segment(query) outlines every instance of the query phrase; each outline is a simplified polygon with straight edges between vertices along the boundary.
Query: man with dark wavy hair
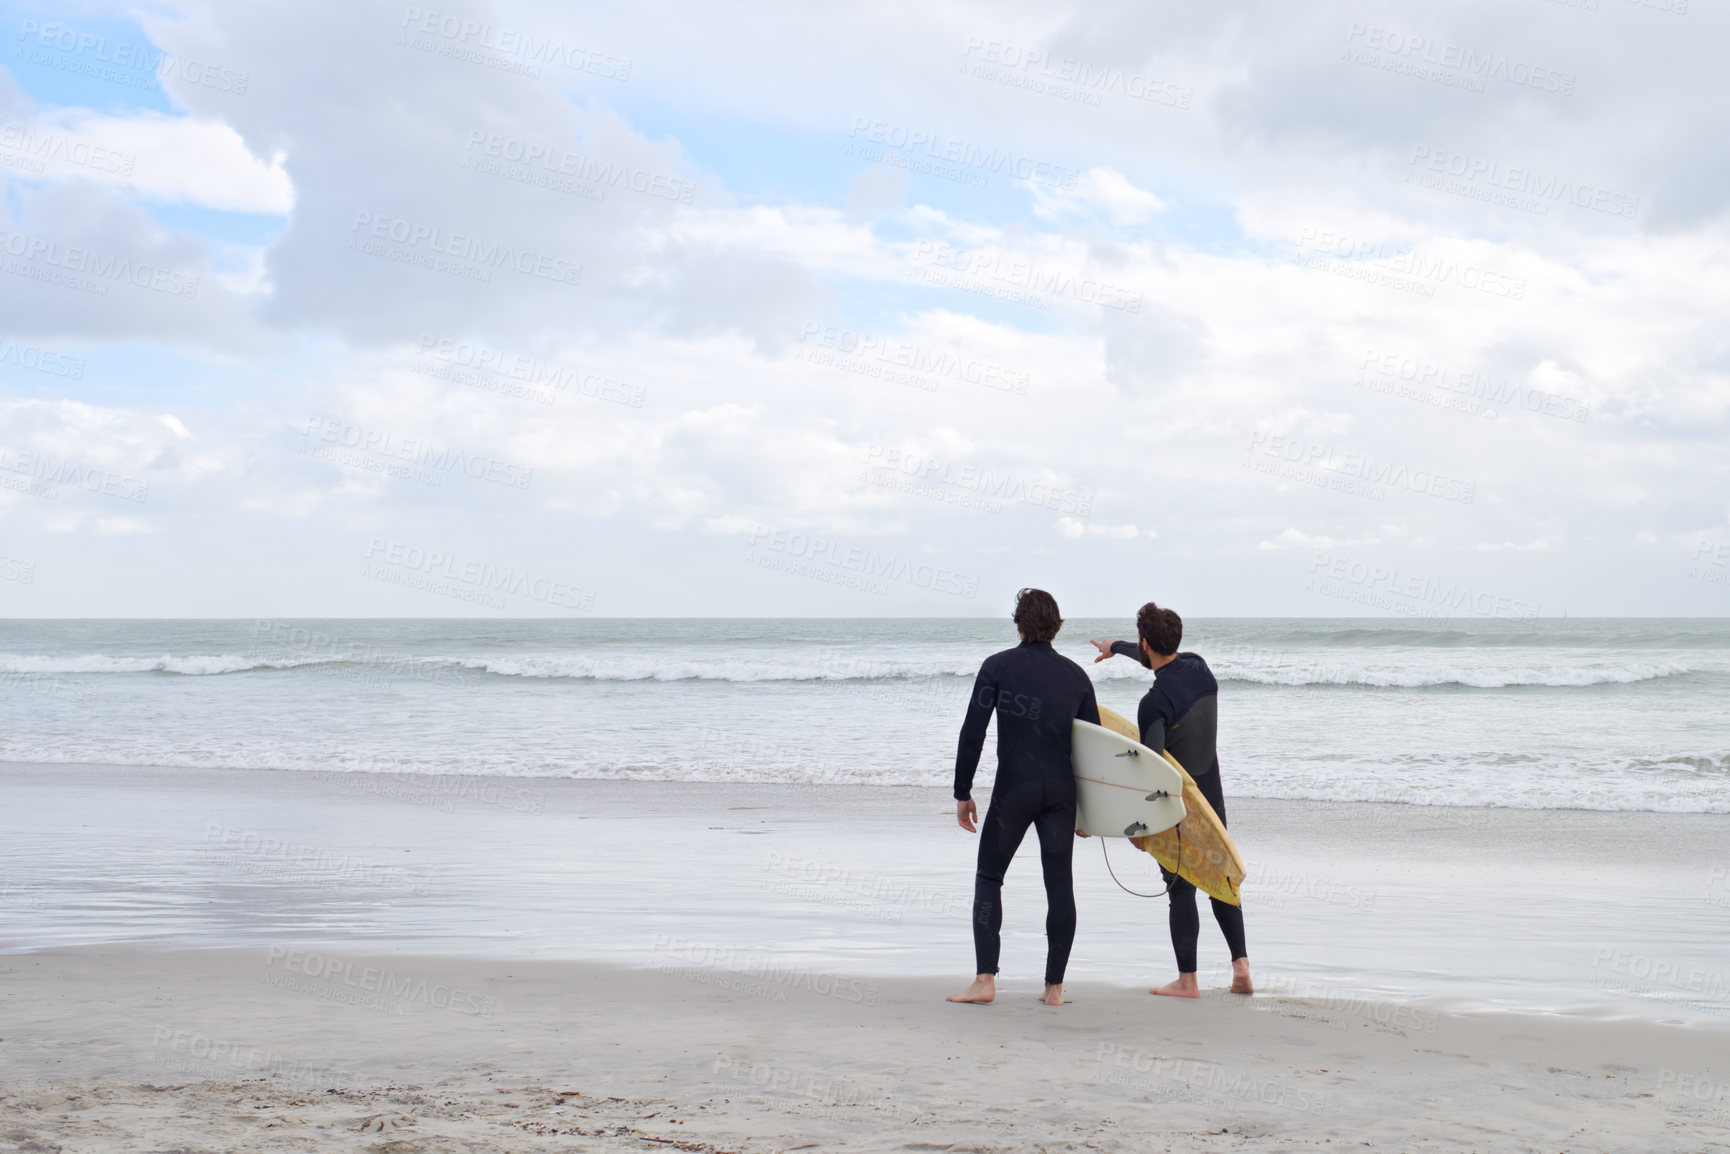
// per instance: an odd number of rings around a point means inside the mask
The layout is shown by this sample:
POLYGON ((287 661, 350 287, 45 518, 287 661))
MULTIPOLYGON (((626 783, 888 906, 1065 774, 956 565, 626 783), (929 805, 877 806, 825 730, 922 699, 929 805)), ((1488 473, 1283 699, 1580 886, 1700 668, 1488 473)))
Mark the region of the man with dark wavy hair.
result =
MULTIPOLYGON (((1178 614, 1149 601, 1137 613, 1138 643, 1094 640, 1096 663, 1117 654, 1133 657, 1155 672, 1155 682, 1140 702, 1138 716, 1141 743, 1155 751, 1167 750, 1188 771, 1224 826, 1226 815, 1217 755, 1218 685, 1205 660, 1193 652, 1177 652, 1182 639, 1182 621, 1178 614)), ((1149 991, 1154 994, 1192 998, 1199 997, 1196 962, 1200 923, 1195 901, 1196 886, 1162 868, 1170 899, 1169 928, 1179 971, 1178 980, 1149 991)), ((1232 954, 1232 993, 1253 994, 1241 908, 1212 898, 1212 911, 1232 954)))
POLYGON ((1078 718, 1098 725, 1099 714, 1091 680, 1079 665, 1055 652, 1051 644, 1063 624, 1055 599, 1044 590, 1025 588, 1018 592, 1013 616, 1022 644, 986 658, 977 676, 958 743, 954 791, 960 828, 975 833, 978 813, 970 794, 989 721, 996 715, 998 768, 980 839, 973 911, 977 977, 967 989, 949 1002, 988 1003, 994 999, 1002 917, 1001 896, 1004 875, 1029 826, 1037 829, 1048 908, 1044 1004, 1062 1005, 1062 982, 1077 923, 1071 869, 1077 798, 1071 761, 1071 725, 1078 718))

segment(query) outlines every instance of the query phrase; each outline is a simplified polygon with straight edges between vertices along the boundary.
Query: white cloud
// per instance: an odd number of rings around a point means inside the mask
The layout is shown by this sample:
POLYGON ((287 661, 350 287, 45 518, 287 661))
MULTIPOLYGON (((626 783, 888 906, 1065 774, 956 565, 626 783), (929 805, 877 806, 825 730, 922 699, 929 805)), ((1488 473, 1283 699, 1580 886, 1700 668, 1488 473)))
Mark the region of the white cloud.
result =
MULTIPOLYGON (((730 551, 760 523, 856 537, 978 568, 1012 589, 1028 556, 1062 574, 1090 563, 1080 541, 1158 538, 1184 597, 1215 612, 1280 612, 1301 602, 1293 551, 1346 548, 1431 570, 1528 564, 1534 603, 1585 605, 1599 588, 1652 609, 1719 591, 1666 583, 1643 546, 1594 560, 1587 538, 1665 542, 1723 518, 1730 391, 1721 320, 1730 311, 1723 84, 1709 57, 1726 17, 1702 8, 1669 25, 1635 5, 1594 13, 1473 1, 1423 15, 1424 34, 1541 60, 1578 75, 1576 93, 1447 90, 1338 59, 1358 9, 1251 3, 1234 17, 1162 1, 970 18, 939 7, 714 13, 670 0, 623 12, 532 2, 511 7, 509 23, 634 60, 629 83, 553 67, 538 78, 403 47, 400 11, 331 3, 190 7, 181 21, 147 25, 164 48, 248 71, 245 96, 167 82, 181 115, 41 108, 0 92, 8 118, 137 155, 132 175, 9 170, 2 230, 201 280, 196 297, 111 282, 104 294, 53 283, 47 261, 0 275, 0 341, 53 346, 89 363, 77 380, 3 364, 8 400, 105 398, 88 411, 5 408, 0 443, 97 454, 152 479, 149 519, 165 537, 227 516, 264 538, 294 532, 308 573, 346 572, 350 555, 318 536, 418 523, 526 547, 565 541, 617 589, 619 611, 678 612, 680 592, 716 578, 741 610, 778 610, 809 590, 734 572, 730 551), (534 468, 531 487, 420 483, 298 452, 310 412, 534 468), (1069 190, 993 173, 985 189, 840 155, 857 116, 892 119, 1079 172, 1069 190), (969 37, 984 33, 1192 91, 1184 108, 1099 89, 1089 103, 981 80, 957 70, 969 37), (1418 182, 1417 150, 1458 152, 1643 197, 1634 219, 1549 200, 1541 213, 1418 182), (963 485, 899 491, 860 478, 871 444, 920 448, 963 466, 1088 497, 1091 516, 1022 500, 988 504, 963 485), (287 231, 267 248, 174 224, 163 204, 288 214, 287 231), (1472 500, 1334 484, 1364 458, 1469 481, 1472 500), (486 281, 426 266, 475 247, 583 265, 576 285, 469 259, 486 281), (995 257, 960 287, 939 290, 909 277, 921 240, 995 257), (519 395, 547 367, 640 390, 637 405, 565 388, 547 405, 519 395), (1112 306, 1056 291, 1040 304, 1013 299, 1027 269, 1117 287, 1112 306), (1257 429, 1302 438, 1305 473, 1260 472, 1246 447, 1257 429), (493 349, 494 366, 452 366, 423 351, 423 337, 493 349), (599 181, 565 183, 508 155, 530 145, 599 181), (869 350, 842 353, 802 337, 813 322, 873 337, 869 350), (1437 369, 1419 380, 1381 373, 1370 351, 1437 369), (667 558, 713 548, 723 564, 667 558), (390 242, 397 221, 429 243, 390 242), (378 252, 355 249, 383 221, 378 252)), ((5 507, 8 532, 94 524, 94 516, 15 495, 5 507)))
POLYGON ((1559 536, 1543 536, 1524 543, 1507 542, 1497 543, 1480 542, 1472 547, 1479 552, 1541 552, 1549 550, 1561 541, 1559 536))
POLYGON ((1141 224, 1168 208, 1168 203, 1156 195, 1135 185, 1122 173, 1112 168, 1094 167, 1078 174, 1073 187, 1030 182, 1028 186, 1034 195, 1033 212, 1039 217, 1057 221, 1097 214, 1116 225, 1141 224))
POLYGON ((279 151, 268 164, 251 154, 234 128, 218 120, 151 113, 114 116, 79 109, 12 120, 0 126, 0 161, 13 160, 13 171, 53 181, 80 180, 140 197, 147 201, 187 204, 227 211, 286 215, 293 208, 294 192, 279 151))
POLYGON ((1315 549, 1332 549, 1344 546, 1363 546, 1380 544, 1380 538, 1373 536, 1342 540, 1330 536, 1306 534, 1294 527, 1288 527, 1275 537, 1259 542, 1257 548, 1263 550, 1276 550, 1288 548, 1315 549))
MULTIPOLYGON (((1055 525, 1062 536, 1070 540, 1089 539, 1127 540, 1136 538, 1139 534, 1135 524, 1123 524, 1115 525, 1090 523, 1074 517, 1066 516, 1056 520, 1055 525)), ((1148 536, 1155 536, 1150 529, 1148 536)))
POLYGON ((121 516, 95 518, 94 530, 98 535, 111 536, 137 535, 155 533, 155 528, 144 518, 121 516))
POLYGON ((0 311, 11 333, 51 335, 102 342, 136 337, 232 348, 257 332, 250 306, 211 275, 210 246, 199 238, 161 227, 146 212, 112 192, 79 182, 65 187, 14 189, 11 203, 0 209, 0 231, 7 234, 9 256, 0 279, 0 311))

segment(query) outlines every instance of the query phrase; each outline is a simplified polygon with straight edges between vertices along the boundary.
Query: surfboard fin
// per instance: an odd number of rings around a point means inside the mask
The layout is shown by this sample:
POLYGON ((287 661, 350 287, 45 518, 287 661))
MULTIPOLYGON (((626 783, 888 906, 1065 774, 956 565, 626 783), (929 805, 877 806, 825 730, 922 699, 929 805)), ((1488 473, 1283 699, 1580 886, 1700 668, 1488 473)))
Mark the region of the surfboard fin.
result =
POLYGON ((1125 828, 1123 837, 1132 837, 1141 836, 1147 833, 1148 828, 1144 823, 1136 822, 1125 828))
POLYGON ((1148 794, 1144 800, 1149 801, 1168 799, 1172 796, 1169 792, 1161 790, 1148 794))

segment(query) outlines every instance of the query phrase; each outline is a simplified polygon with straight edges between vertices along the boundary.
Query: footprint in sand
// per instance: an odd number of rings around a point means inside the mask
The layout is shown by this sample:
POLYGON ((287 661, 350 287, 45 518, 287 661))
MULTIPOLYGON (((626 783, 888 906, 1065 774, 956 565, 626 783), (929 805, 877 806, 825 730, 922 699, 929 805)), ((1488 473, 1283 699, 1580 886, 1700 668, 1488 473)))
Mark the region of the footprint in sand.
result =
POLYGON ((0 1135, 0 1141, 5 1141, 7 1151, 16 1151, 20 1154, 60 1154, 62 1146, 44 1141, 40 1141, 28 1131, 20 1130, 13 1130, 0 1135))
POLYGON ((295 1115, 277 1114, 262 1119, 262 1123, 265 1128, 270 1128, 288 1126, 304 1126, 308 1124, 304 1118, 295 1115))
POLYGON ((416 1120, 412 1117, 398 1113, 385 1113, 364 1117, 356 1128, 362 1133, 386 1132, 416 1125, 416 1120))

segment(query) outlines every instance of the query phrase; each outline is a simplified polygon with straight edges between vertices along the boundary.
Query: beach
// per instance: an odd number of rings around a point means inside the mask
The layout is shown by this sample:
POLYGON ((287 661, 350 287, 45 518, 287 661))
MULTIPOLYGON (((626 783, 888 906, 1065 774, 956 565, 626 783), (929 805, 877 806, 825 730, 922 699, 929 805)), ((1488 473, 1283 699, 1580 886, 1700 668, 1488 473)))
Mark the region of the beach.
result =
POLYGON ((380 969, 414 988, 467 990, 482 998, 483 1014, 449 1009, 412 996, 394 1009, 352 1005, 269 982, 284 963, 263 950, 170 952, 101 948, 5 957, 5 1086, 0 1091, 4 1150, 781 1151, 788 1150, 1399 1150, 1704 1151, 1730 1144, 1724 1035, 1644 1024, 1498 1015, 1443 1016, 1430 1028, 1294 1003, 1259 1005, 1217 994, 1183 1005, 1123 988, 1080 983, 1064 1008, 1038 1006, 1031 989, 1013 989, 990 1007, 947 1006, 940 997, 953 983, 927 978, 873 982, 869 1001, 803 987, 766 999, 756 989, 594 964, 351 957, 299 961, 328 978, 380 969))
POLYGON ((1730 2, 1598 0, 1432 5, 561 3, 97 3, 18 3, 0 94, 0 1154, 691 1152, 1730 1154, 1730 407, 1727 87, 1730 2))
MULTIPOLYGON (((945 1003, 969 981, 976 837, 957 828, 950 779, 957 724, 979 660, 1005 643, 1006 622, 951 621, 0 621, 0 1150, 1303 1150, 1701 1151, 1730 1143, 1730 790, 1730 724, 1719 707, 1730 678, 1730 632, 1719 622, 1195 620, 1189 635, 1220 677, 1220 763, 1230 829, 1249 870, 1242 891, 1255 996, 1230 996, 1227 949, 1203 905, 1197 1002, 1150 997, 1174 973, 1160 874, 1122 839, 1075 842, 1078 929, 1061 1007, 1040 1006, 1045 901, 1031 838, 1008 871, 999 1000, 987 1008, 945 1003)), ((1127 660, 1091 665, 1086 637, 1122 635, 1123 621, 1074 621, 1057 645, 1090 673, 1100 702, 1132 716, 1147 672, 1127 660)), ((988 746, 975 792, 988 805, 995 761, 988 746)))
MULTIPOLYGON (((1346 1143, 1390 1150, 1705 1150, 1730 1141, 1730 1003, 1724 996, 1720 816, 1499 810, 1240 799, 1231 817, 1250 869, 1245 906, 1260 993, 1248 1000, 1224 993, 1228 959, 1204 911, 1200 1002, 1150 998, 1146 985, 1171 977, 1162 906, 1118 891, 1088 842, 1077 843, 1078 936, 1063 1008, 1037 1005, 1043 910, 1036 858, 1025 846, 1009 876, 1002 993, 989 1008, 945 1004, 972 968, 967 922, 973 845, 937 788, 542 780, 13 764, 0 767, 5 792, 0 1097, 10 1149, 667 1149, 1296 1149, 1346 1143)), ((1117 842, 1117 875, 1139 888, 1151 877, 1117 842)))

